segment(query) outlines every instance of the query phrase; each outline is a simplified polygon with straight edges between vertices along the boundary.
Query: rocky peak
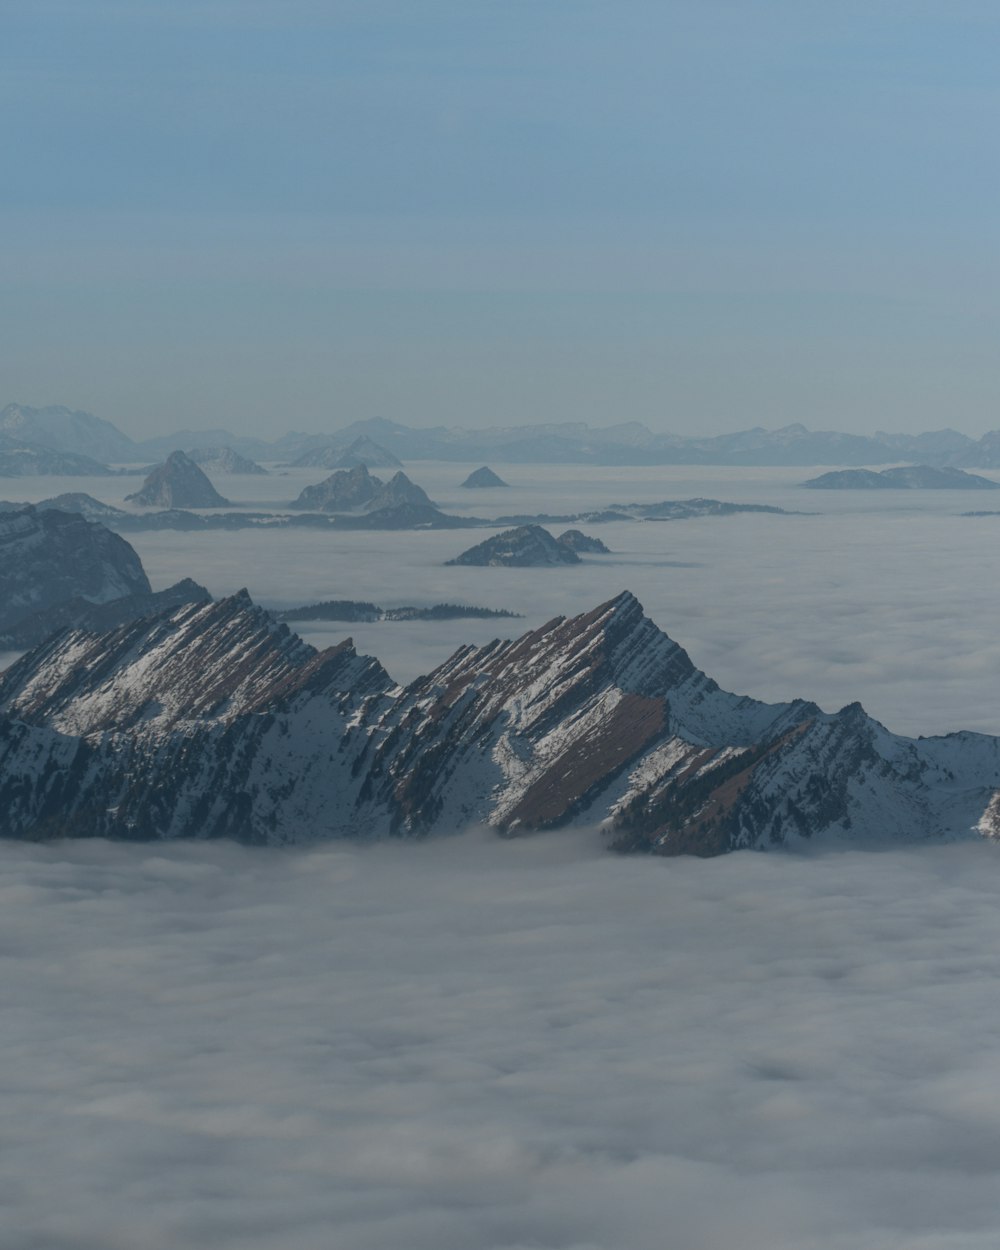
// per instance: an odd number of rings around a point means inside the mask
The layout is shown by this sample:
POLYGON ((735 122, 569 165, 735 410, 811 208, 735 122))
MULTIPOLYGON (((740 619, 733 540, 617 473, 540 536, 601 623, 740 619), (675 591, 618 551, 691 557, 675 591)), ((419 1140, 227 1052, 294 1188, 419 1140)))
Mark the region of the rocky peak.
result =
POLYGON ((318 484, 304 488, 291 506, 295 508, 335 512, 340 511, 351 511, 371 502, 385 485, 380 479, 370 474, 365 464, 358 464, 354 468, 338 470, 318 484))
POLYGON ((372 499, 365 505, 366 511, 373 512, 396 507, 406 504, 429 506, 433 507, 432 502, 424 490, 410 480, 401 469, 386 483, 380 487, 372 499))
POLYGON ((545 529, 539 525, 529 524, 507 530, 473 546, 446 563, 450 565, 464 565, 494 567, 545 567, 580 563, 579 557, 570 546, 560 543, 545 529))
POLYGON ((104 635, 77 631, 57 636, 12 666, 0 679, 0 710, 31 723, 44 723, 61 731, 85 735, 103 731, 166 729, 183 722, 225 721, 264 710, 304 692, 318 694, 335 690, 378 691, 393 684, 377 662, 357 656, 350 639, 320 653, 255 605, 243 591, 220 601, 190 604, 126 624, 104 635))
POLYGON ((127 501, 146 506, 165 508, 211 508, 228 506, 229 502, 217 492, 201 468, 185 452, 177 450, 171 453, 165 462, 151 471, 140 490, 125 497, 127 501))
POLYGON ((510 485, 502 479, 488 466, 484 465, 470 474, 461 484, 462 488, 477 489, 485 489, 502 487, 506 488, 510 485))
POLYGON ((625 592, 584 614, 553 620, 517 639, 461 649, 430 675, 400 690, 375 661, 357 656, 349 640, 320 654, 275 623, 242 593, 220 603, 187 605, 98 635, 80 630, 50 639, 0 677, 0 832, 10 836, 229 836, 279 842, 322 836, 417 835, 482 821, 507 834, 581 819, 602 822, 610 842, 621 850, 708 855, 830 833, 861 838, 997 835, 1000 825, 1000 739, 977 734, 913 740, 893 735, 853 704, 832 715, 804 702, 770 705, 722 691, 643 612, 635 597, 625 592))
POLYGON ((99 524, 89 522, 78 514, 29 506, 16 511, 0 513, 0 629, 9 628, 26 617, 63 601, 77 598, 100 604, 129 595, 147 593, 151 588, 136 552, 124 539, 99 524))
POLYGON ((557 541, 577 553, 610 554, 609 548, 599 539, 586 535, 578 529, 569 529, 558 536, 557 541))

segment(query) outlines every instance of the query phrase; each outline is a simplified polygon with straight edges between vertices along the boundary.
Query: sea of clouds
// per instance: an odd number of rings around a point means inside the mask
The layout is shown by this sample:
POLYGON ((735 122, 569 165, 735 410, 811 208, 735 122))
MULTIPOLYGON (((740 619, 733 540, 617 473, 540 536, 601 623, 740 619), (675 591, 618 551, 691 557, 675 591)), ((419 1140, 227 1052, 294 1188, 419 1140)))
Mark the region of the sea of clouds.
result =
MULTIPOLYGON (((738 855, 707 861, 613 857, 587 829, 505 842, 480 831, 424 843, 265 850, 226 845, 0 844, 0 948, 4 977, 0 1243, 30 1250, 688 1250, 995 1250, 1000 1233, 996 1178, 1000 1163, 1000 851, 990 844, 738 855)), ((350 634, 403 681, 431 668, 460 644, 518 632, 632 589, 655 620, 725 687, 769 699, 809 697, 832 710, 856 698, 897 732, 930 733, 965 727, 1000 733, 1000 581, 992 576, 1000 517, 961 518, 961 510, 991 506, 990 496, 953 493, 816 495, 797 486, 808 470, 497 468, 515 486, 483 496, 456 488, 471 466, 418 464, 408 470, 447 509, 487 516, 701 495, 815 511, 800 517, 757 516, 591 527, 615 552, 569 569, 523 570, 446 568, 443 562, 482 536, 481 532, 137 534, 132 538, 156 587, 190 574, 221 595, 245 585, 267 607, 349 596, 388 605, 456 600, 521 611, 524 620, 301 627, 323 646, 350 634)), ((218 483, 247 508, 285 503, 322 470, 218 483)), ((82 488, 115 503, 135 479, 7 482, 22 499, 82 488)))
MULTIPOLYGON (((1000 734, 1000 580, 994 576, 1000 517, 965 518, 964 510, 1000 508, 1000 493, 949 491, 848 492, 804 490, 799 484, 819 470, 495 465, 512 489, 470 492, 457 486, 472 466, 415 462, 406 469, 446 510, 487 517, 520 512, 564 512, 604 507, 611 503, 699 497, 773 505, 812 514, 788 517, 750 514, 685 521, 583 526, 613 549, 613 556, 588 557, 581 566, 526 570, 446 567, 444 562, 485 536, 479 530, 350 533, 241 531, 193 536, 171 531, 130 535, 156 587, 190 574, 221 595, 245 586, 266 606, 293 606, 328 598, 357 598, 389 606, 457 601, 518 611, 525 620, 295 627, 311 642, 323 647, 352 634, 359 649, 378 656, 396 679, 404 682, 436 666, 461 644, 517 634, 559 615, 585 611, 626 588, 637 595, 656 624, 687 648, 695 663, 727 689, 772 701, 809 697, 831 712, 855 700, 895 732, 917 735, 968 729, 1000 734)), ((249 505, 274 507, 325 475, 323 470, 298 470, 268 478, 218 479, 227 494, 247 493, 249 505)), ((125 478, 101 480, 124 493, 135 487, 125 478)))
POLYGON ((228 845, 0 844, 0 941, 4 968, 2 1153, 3 1244, 29 1250, 551 1250, 994 1250, 1000 1230, 996 1177, 1000 1162, 1000 855, 992 845, 799 855, 742 853, 711 861, 609 857, 591 830, 506 842, 476 831, 427 843, 263 851, 228 845))

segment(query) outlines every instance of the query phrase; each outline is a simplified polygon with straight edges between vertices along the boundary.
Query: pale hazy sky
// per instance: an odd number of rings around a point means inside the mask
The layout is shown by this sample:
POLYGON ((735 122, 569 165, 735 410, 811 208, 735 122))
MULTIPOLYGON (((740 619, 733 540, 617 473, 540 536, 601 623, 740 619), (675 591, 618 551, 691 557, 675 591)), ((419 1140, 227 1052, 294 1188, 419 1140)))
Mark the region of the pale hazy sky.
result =
POLYGON ((142 436, 178 426, 224 425, 250 434, 326 428, 373 415, 419 424, 641 419, 657 429, 710 432, 791 422, 861 431, 955 426, 975 434, 1000 425, 998 163, 1000 11, 976 0, 772 0, 419 0, 6 0, 0 11, 0 400, 85 407, 142 436))

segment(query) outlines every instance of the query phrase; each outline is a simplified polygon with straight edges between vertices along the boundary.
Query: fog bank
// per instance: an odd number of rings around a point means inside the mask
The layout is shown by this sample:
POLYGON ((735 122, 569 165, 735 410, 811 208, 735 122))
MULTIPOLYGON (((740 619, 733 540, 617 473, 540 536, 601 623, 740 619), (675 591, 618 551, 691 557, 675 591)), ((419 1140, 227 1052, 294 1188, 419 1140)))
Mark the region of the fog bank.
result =
POLYGON ((508 843, 476 833, 426 844, 266 851, 227 846, 0 845, 6 1094, 2 1185, 6 1244, 37 1250, 174 1250, 179 1245, 227 1250, 644 1250, 781 1250, 969 1250, 996 1246, 998 1225, 1000 995, 1000 855, 987 845, 869 853, 735 855, 721 861, 655 861, 605 856, 591 833, 551 835, 508 843))

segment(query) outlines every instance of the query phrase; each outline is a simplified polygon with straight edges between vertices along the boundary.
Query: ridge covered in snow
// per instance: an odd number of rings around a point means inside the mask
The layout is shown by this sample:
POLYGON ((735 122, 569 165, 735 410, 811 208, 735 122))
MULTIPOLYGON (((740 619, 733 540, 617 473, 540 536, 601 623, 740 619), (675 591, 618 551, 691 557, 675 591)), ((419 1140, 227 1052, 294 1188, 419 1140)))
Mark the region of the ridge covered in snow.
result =
POLYGON ((217 603, 188 603, 102 633, 65 632, 24 657, 0 678, 0 832, 7 836, 234 837, 249 841, 282 843, 322 837, 417 836, 483 821, 505 835, 578 821, 602 824, 610 844, 620 850, 708 855, 828 834, 866 839, 995 836, 1000 832, 1000 739, 970 733, 912 740, 891 734, 855 704, 829 715, 805 700, 773 705, 721 691, 625 592, 579 617, 557 618, 517 639, 461 648, 431 674, 399 688, 376 660, 357 655, 350 640, 319 653, 241 594, 217 603))

